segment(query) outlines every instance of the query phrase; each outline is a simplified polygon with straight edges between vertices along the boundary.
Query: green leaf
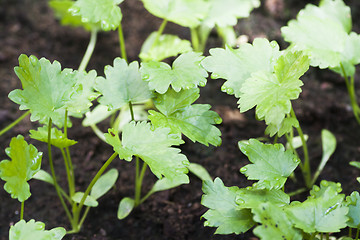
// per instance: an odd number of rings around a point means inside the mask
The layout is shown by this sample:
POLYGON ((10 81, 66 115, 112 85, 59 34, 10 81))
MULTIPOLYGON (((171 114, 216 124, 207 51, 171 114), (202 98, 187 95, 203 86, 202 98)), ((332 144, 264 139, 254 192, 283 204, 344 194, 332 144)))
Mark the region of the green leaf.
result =
POLYGON ((52 63, 43 57, 39 60, 34 56, 27 57, 26 55, 22 54, 19 58, 19 66, 15 68, 15 72, 21 81, 23 90, 17 89, 10 92, 9 97, 11 100, 20 105, 20 110, 30 109, 31 113, 31 121, 35 121, 39 120, 42 123, 48 123, 50 117, 58 127, 63 127, 66 104, 70 101, 74 91, 74 86, 77 80, 76 73, 69 69, 61 70, 61 66, 59 62, 55 61, 52 63))
MULTIPOLYGON (((349 33, 351 30, 351 15, 350 8, 344 4, 343 0, 323 0, 319 7, 308 3, 305 9, 301 10, 298 15, 296 20, 291 20, 285 28, 284 26, 281 30, 285 40, 291 42, 295 49, 302 50, 310 56, 312 66, 323 68, 339 68, 341 62, 346 63, 352 63, 349 65, 355 65, 360 63, 360 57, 355 54, 360 52, 360 37, 354 33, 349 33)), ((354 67, 347 70, 349 75, 354 73, 354 67)))
POLYGON ((220 124, 222 120, 216 112, 209 110, 211 106, 207 104, 195 104, 191 105, 199 96, 199 88, 193 88, 195 89, 184 90, 176 92, 170 88, 164 95, 158 95, 154 102, 155 106, 158 108, 160 112, 150 110, 149 113, 150 114, 149 118, 155 127, 169 127, 172 133, 180 135, 182 133, 194 142, 197 141, 207 146, 209 143, 215 146, 219 146, 221 143, 221 131, 213 125, 220 124))
POLYGON ((268 202, 279 207, 287 205, 290 203, 290 197, 285 193, 281 190, 271 189, 273 190, 262 189, 258 189, 250 187, 246 187, 248 188, 243 188, 238 190, 236 194, 237 194, 236 203, 242 208, 251 208, 249 209, 257 208, 261 203, 268 202))
POLYGON ((349 220, 347 216, 349 208, 343 205, 344 194, 338 194, 338 191, 334 189, 333 185, 329 184, 328 187, 323 187, 323 189, 315 196, 310 197, 302 203, 297 202, 293 202, 286 210, 289 217, 297 228, 302 229, 305 233, 322 232, 339 232, 343 228, 347 226, 346 222, 349 220))
POLYGON ((289 150, 285 151, 283 144, 276 144, 272 145, 268 144, 264 144, 259 141, 255 139, 251 139, 247 142, 240 142, 238 143, 240 150, 250 159, 248 160, 254 164, 249 164, 245 166, 240 169, 241 173, 245 174, 249 180, 260 180, 253 186, 260 189, 281 189, 284 185, 287 179, 298 165, 301 161, 289 150))
POLYGON ((210 8, 207 17, 201 22, 212 29, 216 25, 220 27, 233 26, 237 25, 238 18, 245 18, 249 16, 251 11, 255 8, 260 6, 260 0, 209 0, 210 8))
MULTIPOLYGON (((84 205, 86 206, 93 207, 97 207, 98 205, 98 203, 94 197, 90 195, 88 195, 85 200, 84 205)), ((83 198, 84 194, 84 192, 77 192, 71 197, 74 202, 79 203, 80 203, 82 198, 83 198)))
POLYGON ((110 111, 107 106, 106 106, 99 104, 91 111, 86 113, 85 116, 84 121, 83 119, 82 125, 85 127, 93 125, 103 121, 104 120, 109 117, 116 112, 116 110, 112 110, 110 111))
POLYGON ((30 221, 26 222, 25 220, 21 220, 14 225, 10 227, 9 234, 9 240, 32 240, 36 239, 41 240, 60 240, 66 235, 66 231, 64 228, 60 227, 55 228, 51 230, 45 230, 45 224, 41 222, 36 222, 34 221, 36 220, 32 219, 30 221))
POLYGON ((107 31, 116 30, 120 23, 122 19, 122 15, 121 10, 118 6, 124 0, 100 0, 102 1, 94 0, 77 0, 74 4, 69 10, 73 15, 77 16, 81 16, 82 22, 88 22, 94 24, 100 24, 102 30, 107 31))
POLYGON ((54 181, 51 175, 45 171, 41 169, 31 178, 35 179, 54 185, 54 181))
POLYGON ((141 79, 138 62, 134 61, 128 65, 124 59, 119 58, 115 58, 113 63, 113 67, 109 65, 105 67, 105 72, 106 78, 99 78, 96 82, 95 89, 100 92, 103 96, 99 98, 99 102, 103 105, 108 106, 109 110, 118 109, 130 102, 134 103, 143 101, 149 99, 152 95, 147 83, 141 79))
POLYGON ((50 7, 52 8, 56 17, 60 19, 62 25, 76 27, 83 27, 85 30, 90 31, 94 28, 100 28, 98 26, 87 22, 83 22, 80 16, 73 16, 69 10, 73 5, 75 1, 69 0, 52 0, 48 2, 50 7))
POLYGON ((212 178, 208 172, 202 165, 194 163, 190 163, 190 165, 188 167, 189 171, 192 173, 196 176, 203 181, 212 181, 212 178))
POLYGON ((273 72, 274 66, 278 57, 280 56, 279 45, 274 41, 270 42, 264 38, 256 38, 252 45, 247 43, 240 46, 240 48, 236 50, 228 47, 226 49, 216 48, 210 49, 211 56, 205 58, 202 63, 206 70, 212 73, 211 77, 214 79, 222 78, 227 81, 222 85, 221 90, 231 95, 235 93, 235 97, 240 97, 240 90, 246 79, 250 78, 252 73, 257 72, 273 72))
POLYGON ((127 217, 131 212, 135 206, 135 202, 134 199, 133 199, 126 197, 120 201, 117 214, 118 219, 122 220, 123 219, 127 217))
POLYGON ((201 20, 205 18, 208 12, 208 5, 207 1, 203 0, 155 0, 157 1, 151 0, 142 0, 145 8, 152 14, 160 18, 173 22, 182 26, 187 27, 193 28, 199 25, 201 20))
POLYGON ((150 60, 157 61, 161 61, 169 57, 174 57, 179 54, 187 52, 192 51, 191 43, 187 40, 183 40, 179 38, 179 37, 175 35, 165 34, 158 36, 158 32, 152 32, 146 40, 143 45, 139 56, 143 62, 150 61, 150 60))
MULTIPOLYGON (((77 141, 66 138, 64 133, 60 130, 56 128, 52 128, 51 131, 51 144, 59 148, 65 148, 76 144, 78 142, 77 141)), ((36 130, 30 130, 30 137, 39 141, 47 143, 48 141, 48 126, 43 126, 41 127, 40 127, 36 130)))
POLYGON ((185 155, 181 154, 179 149, 171 147, 173 145, 178 145, 184 142, 178 137, 178 135, 170 134, 170 129, 166 128, 158 128, 152 129, 150 124, 146 122, 132 122, 124 126, 121 144, 117 134, 116 134, 110 129, 108 134, 105 134, 106 141, 113 146, 115 151, 118 153, 120 158, 131 162, 133 155, 140 157, 145 162, 149 165, 151 171, 160 179, 164 176, 172 180, 183 177, 188 171, 187 167, 189 163, 185 155))
POLYGON ((2 160, 0 163, 0 178, 5 181, 4 189, 10 194, 12 198, 15 198, 22 202, 26 200, 31 196, 29 184, 27 182, 39 171, 41 166, 42 152, 38 152, 35 146, 31 145, 32 144, 28 145, 23 136, 19 135, 11 139, 10 146, 5 149, 6 154, 12 160, 2 160))
POLYGON ((83 115, 81 114, 88 112, 92 105, 92 101, 96 99, 100 94, 95 92, 94 89, 95 82, 98 78, 95 70, 91 70, 90 72, 86 73, 85 71, 81 72, 76 72, 77 81, 74 87, 75 91, 71 97, 71 101, 67 102, 66 107, 70 113, 83 115))
POLYGON ((148 81, 150 89, 154 89, 157 93, 163 94, 167 91, 170 85, 177 93, 182 89, 188 89, 206 85, 208 73, 200 64, 201 61, 204 57, 199 53, 192 52, 188 52, 180 55, 173 63, 172 67, 166 63, 153 61, 147 62, 142 63, 140 70, 141 71, 143 80, 148 81))
POLYGON ((291 53, 293 52, 288 51, 279 57, 274 67, 275 73, 265 72, 256 72, 251 75, 251 77, 244 82, 241 88, 239 103, 241 112, 244 112, 256 106, 256 114, 259 119, 265 120, 266 124, 272 124, 275 126, 281 126, 286 114, 289 114, 291 110, 291 100, 297 99, 301 91, 302 81, 298 79, 309 69, 309 61, 308 57, 300 52, 291 53))
POLYGON ((269 134, 271 137, 277 134, 279 138, 280 137, 286 133, 288 133, 292 131, 294 126, 294 128, 298 128, 299 127, 299 123, 297 119, 293 117, 287 116, 286 116, 279 125, 278 125, 271 123, 269 124, 265 130, 265 134, 269 134))
POLYGON ((210 181, 204 181, 202 189, 204 193, 202 197, 201 204, 210 209, 202 216, 207 220, 204 224, 206 226, 217 227, 215 234, 229 234, 234 233, 239 234, 248 231, 254 224, 251 213, 249 209, 239 209, 239 208, 236 202, 236 198, 238 189, 238 187, 225 187, 223 183, 220 178, 216 178, 214 182, 210 181))
POLYGON ((349 210, 348 214, 349 220, 347 223, 348 226, 352 228, 359 228, 360 226, 360 197, 358 192, 357 191, 353 191, 351 195, 346 197, 346 206, 348 206, 349 210))
POLYGON ((265 203, 259 204, 257 208, 252 209, 252 213, 254 214, 254 220, 261 224, 254 229, 254 234, 259 237, 263 240, 284 239, 298 240, 302 240, 302 234, 299 230, 294 228, 291 221, 287 216, 285 212, 280 207, 268 202, 263 202, 265 203))
POLYGON ((118 177, 118 173, 117 169, 113 168, 99 178, 93 186, 89 195, 95 199, 97 199, 99 198, 109 191, 112 188, 116 181, 118 177))
POLYGON ((169 178, 164 178, 157 180, 148 194, 150 195, 156 192, 164 191, 170 189, 174 188, 183 184, 188 184, 189 182, 189 178, 185 175, 173 180, 167 179, 169 178))
POLYGON ((351 161, 349 164, 352 166, 356 167, 360 169, 360 162, 355 161, 351 161))

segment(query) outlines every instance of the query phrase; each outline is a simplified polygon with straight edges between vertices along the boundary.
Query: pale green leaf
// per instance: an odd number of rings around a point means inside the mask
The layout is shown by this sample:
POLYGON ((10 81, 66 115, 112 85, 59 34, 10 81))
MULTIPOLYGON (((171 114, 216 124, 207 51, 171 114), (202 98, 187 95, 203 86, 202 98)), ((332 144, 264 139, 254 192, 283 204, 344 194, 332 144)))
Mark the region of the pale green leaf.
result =
POLYGON ((240 209, 236 203, 236 199, 238 187, 226 187, 223 183, 220 178, 217 178, 213 181, 204 181, 202 189, 204 193, 202 197, 201 204, 210 209, 202 216, 206 219, 204 226, 217 227, 216 234, 229 234, 234 233, 239 234, 248 231, 254 224, 251 213, 249 209, 240 209))
MULTIPOLYGON (((241 88, 239 103, 241 112, 244 112, 256 106, 256 115, 261 120, 265 120, 267 125, 272 124, 275 126, 280 126, 285 118, 286 114, 289 114, 291 110, 291 100, 297 99, 301 91, 302 82, 299 78, 309 69, 309 61, 308 57, 300 52, 294 52, 288 51, 279 57, 274 68, 275 72, 256 72, 251 75, 251 77, 244 82, 241 88)), ((294 125, 292 122, 290 126, 294 125)))
POLYGON ((261 224, 254 229, 254 234, 259 237, 263 240, 286 239, 297 240, 303 240, 302 234, 299 230, 293 227, 292 223, 282 208, 273 204, 269 202, 265 202, 260 204, 259 204, 257 208, 252 209, 252 213, 254 214, 254 220, 261 224))
POLYGON ((135 206, 135 202, 134 199, 133 199, 126 197, 120 201, 118 208, 117 217, 121 220, 127 217, 131 212, 135 206))
POLYGON ((346 197, 346 205, 348 206, 349 210, 348 214, 349 220, 347 223, 348 226, 352 228, 359 228, 360 226, 360 197, 358 192, 357 191, 353 191, 351 195, 346 197))
POLYGON ((82 125, 85 127, 93 125, 103 121, 104 120, 109 117, 116 112, 116 110, 112 110, 110 111, 108 107, 103 105, 99 104, 91 111, 86 113, 85 116, 84 121, 83 119, 82 125))
POLYGON ((182 26, 187 27, 193 28, 199 25, 201 20, 205 18, 208 12, 208 5, 207 1, 203 0, 142 0, 145 8, 152 14, 160 18, 173 22, 182 26))
POLYGON ((294 128, 298 128, 299 127, 299 123, 297 119, 293 117, 285 116, 285 117, 279 125, 278 125, 271 123, 267 126, 265 130, 265 134, 269 134, 271 137, 277 134, 279 138, 280 137, 287 133, 291 132, 293 130, 293 126, 294 128))
POLYGON ((356 167, 360 169, 360 162, 355 161, 351 161, 349 164, 352 166, 356 167))
POLYGON ((79 16, 81 17, 82 22, 94 24, 100 24, 102 30, 107 31, 116 30, 120 23, 122 19, 122 15, 121 10, 118 6, 124 0, 100 0, 102 1, 94 0, 77 0, 69 10, 72 15, 79 16))
POLYGON ((164 178, 157 180, 148 194, 154 194, 152 193, 163 191, 174 188, 183 184, 188 184, 189 182, 189 178, 185 175, 173 180, 167 179, 169 178, 164 178))
POLYGON ((5 181, 4 189, 10 194, 12 198, 18 199, 20 202, 24 202, 26 200, 31 196, 29 184, 27 182, 39 171, 41 166, 42 152, 38 152, 35 146, 31 145, 32 144, 28 145, 23 136, 19 135, 11 139, 10 146, 5 149, 6 154, 12 160, 2 160, 0 163, 0 178, 5 181))
POLYGON ((261 203, 268 202, 279 207, 287 205, 290 203, 290 197, 285 193, 281 190, 271 189, 273 190, 262 189, 258 189, 250 187, 246 187, 248 188, 243 188, 238 190, 236 194, 237 194, 236 203, 242 208, 251 208, 249 209, 257 208, 261 203))
MULTIPOLYGON (((77 141, 66 138, 65 134, 60 130, 56 128, 52 128, 51 131, 51 144, 59 148, 64 148, 69 147, 76 144, 78 142, 77 141)), ((48 141, 48 126, 43 126, 41 127, 40 127, 36 130, 30 130, 30 137, 39 141, 47 143, 48 141)))
POLYGON ((64 228, 60 227, 54 228, 50 230, 45 230, 45 224, 41 222, 36 222, 34 221, 36 220, 32 219, 30 221, 26 222, 25 220, 21 220, 14 225, 10 227, 9 234, 9 240, 35 240, 33 239, 42 240, 60 240, 66 235, 66 231, 64 228))
POLYGON ((260 180, 253 186, 260 189, 281 189, 284 185, 287 179, 292 173, 301 161, 289 150, 285 151, 283 144, 264 144, 259 141, 255 139, 251 139, 247 142, 239 142, 239 147, 242 152, 247 156, 252 163, 245 166, 240 169, 241 173, 245 174, 249 180, 260 180))
POLYGON ((203 181, 212 181, 212 178, 209 173, 202 165, 194 163, 190 163, 190 165, 188 167, 189 171, 195 175, 196 176, 203 181))
POLYGON ((46 182, 50 184, 54 185, 54 181, 51 175, 45 171, 41 169, 34 175, 33 174, 33 179, 36 179, 41 181, 46 182))
POLYGON ((183 40, 179 38, 179 37, 175 35, 165 34, 158 36, 158 32, 152 32, 146 40, 143 45, 139 56, 142 61, 151 61, 149 60, 157 61, 161 61, 169 57, 174 57, 179 54, 187 52, 192 51, 191 43, 187 40, 183 40))
POLYGON ((220 124, 222 120, 216 112, 210 110, 211 106, 207 104, 195 104, 191 105, 199 96, 199 89, 197 88, 187 90, 183 90, 179 92, 176 92, 170 88, 164 95, 158 95, 154 102, 156 107, 161 111, 158 112, 150 110, 149 118, 155 127, 169 127, 172 133, 180 135, 182 133, 194 142, 196 141, 208 146, 209 143, 215 146, 219 146, 221 143, 221 131, 213 125, 220 124))
POLYGON ((69 0, 52 0, 48 2, 50 7, 52 8, 56 17, 60 19, 60 22, 62 25, 76 27, 82 27, 88 31, 90 31, 95 28, 99 28, 100 26, 95 25, 88 22, 83 22, 80 16, 73 16, 69 10, 73 5, 75 1, 69 0))
POLYGON ((99 98, 99 102, 103 105, 108 106, 109 110, 118 109, 125 105, 125 104, 139 102, 149 99, 152 95, 147 83, 141 79, 138 62, 134 61, 128 65, 124 59, 119 58, 115 58, 113 63, 113 67, 109 65, 105 67, 105 72, 106 78, 100 78, 96 80, 95 89, 104 95, 99 98))
POLYGON ((348 64, 347 71, 349 75, 354 73, 354 69, 353 65, 360 63, 360 57, 355 54, 360 52, 360 37, 354 33, 350 33, 351 29, 351 15, 350 8, 344 4, 343 0, 325 0, 321 2, 319 7, 308 3, 305 9, 301 10, 298 15, 296 20, 291 20, 285 28, 284 26, 281 30, 285 40, 291 42, 294 48, 303 51, 310 56, 312 66, 318 66, 321 68, 335 68, 339 72, 340 63, 348 64))
POLYGON ((94 199, 98 199, 99 198, 109 191, 114 185, 119 175, 117 169, 113 168, 112 168, 98 179, 91 189, 90 196, 94 198, 94 199))
POLYGON ((297 228, 301 229, 305 232, 309 233, 318 232, 339 232, 343 228, 347 226, 348 217, 347 216, 349 208, 343 205, 344 194, 338 194, 338 191, 334 189, 333 185, 329 184, 328 187, 323 187, 316 196, 310 197, 302 203, 297 202, 293 202, 286 210, 289 217, 297 228))
POLYGON ((177 93, 182 89, 188 89, 206 85, 208 73, 200 64, 200 63, 204 57, 199 53, 192 52, 188 52, 180 55, 173 63, 171 68, 167 63, 154 61, 146 62, 142 63, 140 70, 141 71, 143 80, 148 81, 150 89, 154 89, 157 93, 163 94, 167 91, 170 85, 177 93))
MULTIPOLYGON (((84 205, 86 206, 93 207, 97 207, 98 205, 98 203, 95 198, 90 195, 88 195, 85 200, 84 205)), ((80 203, 82 198, 83 198, 84 194, 83 192, 77 192, 72 196, 72 200, 77 203, 80 203)))
POLYGON ((274 41, 270 42, 264 38, 256 38, 252 45, 247 43, 240 46, 240 48, 236 50, 228 47, 226 49, 216 48, 211 49, 210 52, 211 56, 205 58, 202 63, 206 70, 212 73, 211 77, 214 79, 221 78, 225 79, 226 81, 221 88, 222 91, 231 95, 235 93, 235 97, 240 97, 240 90, 246 79, 250 78, 252 73, 259 72, 273 72, 276 61, 280 54, 279 45, 274 41))
POLYGON ((184 142, 176 135, 170 133, 170 128, 158 128, 152 129, 150 123, 144 122, 132 122, 124 126, 121 143, 118 136, 110 128, 109 134, 105 134, 106 141, 113 146, 115 151, 119 153, 119 157, 124 160, 131 161, 133 155, 140 157, 143 161, 147 163, 153 173, 154 173, 160 180, 163 176, 172 180, 183 177, 188 171, 187 167, 189 163, 185 155, 181 154, 179 149, 172 147, 174 145, 178 145, 184 142))
POLYGON ((211 28, 212 28, 216 25, 220 27, 232 26, 236 25, 239 18, 245 18, 249 16, 251 11, 255 8, 260 6, 260 0, 209 0, 210 8, 207 17, 201 23, 204 24, 211 28))
POLYGON ((76 72, 74 72, 70 69, 61 70, 61 66, 59 62, 55 61, 52 63, 43 57, 39 60, 34 56, 29 57, 23 54, 19 58, 19 66, 15 68, 15 73, 21 81, 23 90, 17 89, 10 92, 9 97, 11 100, 20 105, 20 110, 30 109, 31 113, 31 121, 36 121, 38 120, 42 123, 48 123, 50 117, 58 127, 63 127, 66 105, 70 100, 75 91, 74 87, 77 81, 76 72))

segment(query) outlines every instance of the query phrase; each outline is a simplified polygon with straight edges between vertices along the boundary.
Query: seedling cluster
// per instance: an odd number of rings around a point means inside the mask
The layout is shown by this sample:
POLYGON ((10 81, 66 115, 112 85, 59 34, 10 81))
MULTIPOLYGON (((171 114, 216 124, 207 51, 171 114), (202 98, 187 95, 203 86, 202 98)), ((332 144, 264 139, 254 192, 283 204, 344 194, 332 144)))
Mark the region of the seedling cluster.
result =
MULTIPOLYGON (((253 9, 260 5, 260 0, 161 0, 142 0, 144 7, 153 15, 164 20, 158 29, 146 39, 139 54, 140 61, 128 62, 121 22, 122 16, 120 5, 124 0, 50 0, 49 5, 64 26, 81 27, 90 32, 89 45, 77 70, 62 68, 59 62, 22 54, 15 71, 23 87, 10 92, 9 98, 20 106, 20 110, 27 110, 22 116, 0 132, 0 136, 30 114, 30 121, 38 121, 42 126, 29 132, 31 138, 47 144, 47 157, 52 172, 48 173, 41 169, 42 154, 21 135, 12 138, 6 152, 10 160, 0 161, 0 178, 5 181, 4 189, 21 204, 20 221, 10 227, 9 239, 61 239, 67 234, 79 232, 91 208, 98 206, 98 200, 112 188, 122 170, 113 168, 107 171, 113 161, 135 161, 134 195, 123 197, 119 204, 117 216, 120 220, 126 218, 132 210, 155 193, 189 183, 188 171, 192 172, 203 180, 203 196, 201 203, 209 209, 203 216, 206 226, 217 227, 216 234, 243 233, 253 229, 254 234, 263 239, 330 239, 330 233, 346 228, 357 229, 356 240, 359 234, 360 197, 358 191, 345 198, 340 183, 321 181, 319 187, 314 184, 336 148, 336 138, 326 129, 322 130, 323 156, 315 173, 311 173, 307 139, 291 103, 299 98, 303 83, 300 79, 310 66, 330 69, 344 76, 355 118, 360 123, 360 108, 357 103, 354 86, 355 65, 360 64, 360 36, 352 31, 350 8, 341 0, 322 0, 319 6, 310 4, 282 29, 283 38, 292 44, 282 51, 277 42, 258 38, 235 49, 236 35, 233 27, 239 18, 247 17, 253 9), (194 103, 200 96, 200 88, 206 85, 209 71, 213 79, 226 79, 221 90, 238 98, 240 113, 255 108, 256 119, 265 121, 269 142, 263 143, 256 139, 238 142, 241 151, 252 162, 239 170, 248 178, 257 182, 246 188, 226 187, 220 178, 213 180, 201 165, 191 163, 178 147, 184 143, 183 136, 199 144, 221 146, 221 131, 215 126, 223 121, 208 105, 194 103), (113 148, 113 153, 97 172, 84 191, 77 191, 75 173, 70 148, 75 148, 78 141, 67 138, 72 126, 71 118, 83 118, 83 126, 92 128, 97 136, 113 148), (71 229, 57 228, 47 231, 43 223, 24 219, 25 201, 31 196, 29 182, 32 178, 53 185, 71 225, 71 229), (114 58, 112 65, 105 66, 103 77, 94 70, 85 71, 96 45, 98 31, 118 31, 121 57, 114 58), (67 190, 59 185, 52 152, 55 147, 61 152, 67 177, 67 190), (287 193, 284 188, 288 178, 295 178, 294 171, 298 166, 301 170, 305 187, 293 193, 287 193), (190 29, 191 41, 181 39, 177 36, 163 33, 168 21, 190 29), (226 47, 210 49, 210 56, 204 57, 203 53, 210 32, 215 29, 226 47), (158 179, 148 193, 142 194, 142 183, 148 168, 158 179), (304 202, 290 201, 291 196, 310 189, 310 195, 304 202), (103 133, 96 125, 105 121, 109 124, 107 133, 103 133), (169 57, 176 57, 171 65, 162 61, 169 57), (278 142, 280 137, 286 140, 286 147, 278 142)), ((354 239, 350 230, 349 236, 341 239, 354 239)))

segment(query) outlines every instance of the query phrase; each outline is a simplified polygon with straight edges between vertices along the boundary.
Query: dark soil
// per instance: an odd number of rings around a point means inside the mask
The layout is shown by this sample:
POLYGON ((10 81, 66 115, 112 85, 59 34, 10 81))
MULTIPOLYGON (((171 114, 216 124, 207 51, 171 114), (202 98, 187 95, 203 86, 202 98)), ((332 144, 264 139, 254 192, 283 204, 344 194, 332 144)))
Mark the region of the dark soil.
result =
MULTIPOLYGON (((215 228, 204 227, 201 216, 207 209, 200 204, 202 193, 202 182, 191 174, 191 183, 172 190, 155 194, 135 210, 125 220, 119 221, 116 216, 119 201, 124 197, 133 195, 134 164, 117 160, 110 166, 119 169, 120 175, 115 187, 99 201, 99 207, 92 209, 79 234, 66 236, 65 239, 84 239, 103 240, 126 239, 172 239, 176 240, 193 239, 250 239, 252 235, 229 236, 213 235, 215 228)), ((46 0, 0 0, 0 130, 22 114, 16 105, 6 97, 11 90, 22 87, 12 69, 18 64, 17 58, 22 53, 59 61, 63 67, 77 68, 88 44, 89 34, 83 30, 63 27, 55 20, 52 11, 48 8, 46 0)), ((349 194, 360 186, 356 179, 360 174, 356 168, 348 166, 350 161, 360 160, 360 127, 356 122, 352 114, 345 85, 341 77, 327 70, 319 70, 311 68, 303 78, 304 84, 300 99, 294 101, 294 108, 304 131, 309 137, 310 154, 314 171, 321 157, 321 129, 325 128, 334 133, 338 141, 337 150, 318 179, 325 179, 342 183, 344 193, 349 194)), ((219 147, 207 147, 187 140, 181 149, 190 161, 202 164, 213 177, 220 177, 227 186, 246 186, 250 184, 238 170, 249 162, 236 146, 239 140, 264 136, 265 125, 255 120, 253 111, 243 115, 237 110, 236 99, 221 92, 222 81, 210 80, 207 86, 202 89, 200 103, 210 103, 223 119, 223 123, 219 127, 222 132, 223 144, 219 147)), ((239 34, 248 35, 251 41, 256 37, 266 37, 271 40, 277 40, 283 48, 287 46, 281 37, 280 28, 310 1, 283 0, 268 0, 262 2, 262 7, 254 11, 248 19, 241 20, 236 28, 239 34)), ((78 144, 71 148, 76 174, 78 191, 83 191, 101 166, 112 153, 111 147, 100 141, 90 129, 81 127, 81 121, 75 119, 69 137, 78 140, 78 144)), ((53 188, 45 183, 31 180, 31 188, 32 196, 25 203, 25 220, 34 219, 46 223, 47 229, 59 226, 69 229, 68 221, 53 188)), ((121 6, 124 15, 123 26, 129 60, 136 60, 142 44, 146 37, 160 25, 161 21, 145 11, 140 1, 126 0, 121 6)), ((119 55, 117 32, 100 33, 94 54, 87 69, 95 69, 102 76, 104 66, 112 63, 113 59, 119 55)), ((5 192, 0 181, 0 239, 7 239, 9 226, 18 221, 20 204, 5 192)), ((21 133, 31 143, 37 146, 40 151, 47 152, 44 144, 29 139, 28 130, 37 126, 27 118, 0 138, 0 159, 7 159, 4 150, 9 144, 11 138, 21 133)), ((360 3, 355 0, 346 2, 353 8, 354 31, 359 32, 360 3)), ((165 31, 189 39, 189 30, 169 23, 165 31)), ((60 153, 55 151, 56 167, 61 183, 65 187, 65 173, 63 169, 60 153)), ((214 32, 209 40, 208 47, 220 46, 221 42, 214 32)), ((147 173, 144 184, 144 190, 149 189, 155 180, 154 176, 147 173)), ((302 187, 288 181, 287 192, 302 187)), ((42 165, 43 169, 49 171, 46 153, 42 165)), ((355 79, 360 79, 359 72, 355 79)))

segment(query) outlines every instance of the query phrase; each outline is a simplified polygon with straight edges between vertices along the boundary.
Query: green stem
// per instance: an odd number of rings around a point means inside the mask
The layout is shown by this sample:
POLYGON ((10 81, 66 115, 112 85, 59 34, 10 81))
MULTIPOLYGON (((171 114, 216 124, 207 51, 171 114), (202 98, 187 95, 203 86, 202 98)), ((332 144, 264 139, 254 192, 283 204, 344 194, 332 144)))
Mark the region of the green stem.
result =
POLYGON ((26 201, 21 202, 20 219, 21 220, 25 219, 24 218, 24 202, 26 201))
POLYGON ((79 228, 80 230, 82 226, 84 221, 85 221, 86 218, 89 212, 90 208, 91 207, 87 206, 83 215, 79 223, 79 228))
POLYGON ((352 229, 353 228, 349 227, 349 232, 348 237, 352 238, 352 229))
POLYGON ((198 33, 197 28, 191 28, 190 30, 191 36, 191 40, 194 51, 199 51, 200 45, 200 41, 198 33))
POLYGON ((127 63, 128 61, 126 51, 125 41, 123 33, 122 25, 120 21, 120 23, 118 29, 118 33, 120 46, 121 56, 127 63))
POLYGON ((129 107, 132 121, 135 121, 134 113, 133 108, 133 106, 130 100, 129 105, 129 107))
POLYGON ((58 196, 63 207, 67 216, 72 224, 73 224, 73 219, 69 210, 64 200, 60 190, 60 186, 59 186, 57 181, 53 163, 51 147, 51 134, 52 120, 50 117, 48 125, 48 153, 49 163, 53 179, 55 188, 58 196))
POLYGON ((326 240, 329 240, 330 238, 330 237, 329 233, 326 233, 326 240))
POLYGON ((97 39, 97 30, 95 29, 91 31, 91 35, 89 43, 84 56, 80 64, 78 71, 81 71, 79 72, 86 70, 86 68, 91 57, 95 48, 96 43, 97 39))
MULTIPOLYGON (((147 164, 145 161, 142 166, 141 172, 137 174, 138 177, 136 178, 135 185, 135 207, 139 205, 141 202, 141 192, 142 184, 145 173, 147 169, 147 164)), ((136 166, 137 164, 137 173, 139 168, 140 162, 137 156, 136 166)))
POLYGON ((163 33, 168 21, 166 20, 168 19, 164 19, 157 32, 157 33, 156 37, 154 41, 149 49, 149 50, 155 45, 156 45, 159 40, 159 39, 162 34, 163 33))
POLYGON ((96 134, 98 138, 105 142, 106 142, 104 135, 104 133, 96 126, 98 125, 93 124, 91 125, 90 126, 95 134, 96 134))
POLYGON ((357 228, 356 237, 355 235, 355 240, 358 240, 359 238, 360 228, 357 228))
MULTIPOLYGON (((305 181, 306 187, 310 188, 312 187, 311 182, 311 173, 309 155, 307 145, 305 138, 305 137, 301 128, 299 124, 299 127, 296 128, 301 140, 302 144, 303 151, 304 157, 303 167, 301 168, 303 176, 305 181)), ((291 116, 295 119, 297 120, 297 118, 293 109, 292 107, 291 110, 291 116)))
POLYGON ((308 188, 301 188, 297 190, 286 194, 289 195, 287 196, 291 197, 302 193, 308 190, 306 189, 308 188))
MULTIPOLYGON (((115 159, 118 154, 115 151, 110 157, 103 165, 92 180, 86 190, 79 204, 74 213, 74 221, 77 223, 79 223, 80 211, 81 213, 82 208, 84 205, 85 200, 89 194, 91 190, 94 185, 114 159, 115 159)), ((79 228, 79 224, 76 225, 76 230, 80 230, 79 228)), ((85 211, 84 215, 86 213, 85 211)))
POLYGON ((15 126, 21 121, 28 115, 30 114, 30 110, 29 110, 26 112, 10 124, 6 127, 0 131, 0 136, 7 132, 8 131, 15 126))
POLYGON ((340 67, 344 77, 347 89, 349 94, 351 106, 353 110, 353 113, 359 125, 360 123, 360 108, 357 102, 357 97, 356 97, 354 80, 354 76, 353 74, 350 78, 350 82, 349 83, 349 78, 346 73, 346 72, 342 63, 340 63, 340 67))

